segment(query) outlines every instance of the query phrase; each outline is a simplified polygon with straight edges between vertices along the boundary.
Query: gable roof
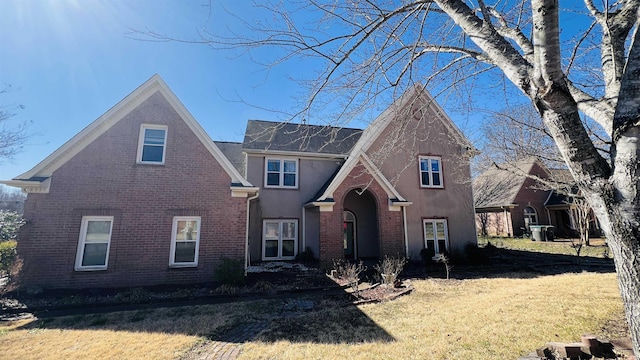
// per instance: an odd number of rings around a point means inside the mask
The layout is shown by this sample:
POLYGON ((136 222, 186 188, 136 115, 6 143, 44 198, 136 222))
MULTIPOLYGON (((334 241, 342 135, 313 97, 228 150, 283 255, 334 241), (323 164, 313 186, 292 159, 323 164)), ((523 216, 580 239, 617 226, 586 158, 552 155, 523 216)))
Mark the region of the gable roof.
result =
POLYGON ((240 174, 245 175, 245 157, 242 151, 242 143, 236 142, 214 141, 215 144, 240 174))
POLYGON ((55 171, 96 139, 121 120, 129 113, 152 95, 158 92, 162 95, 179 115, 231 178, 233 186, 248 187, 254 187, 238 171, 214 143, 201 126, 189 112, 157 73, 149 79, 118 103, 82 130, 32 169, 18 176, 12 180, 1 182, 11 186, 26 187, 33 187, 52 176, 55 171))
POLYGON ((535 164, 541 165, 535 158, 530 158, 510 164, 501 164, 486 171, 477 177, 473 183, 475 209, 481 209, 510 207, 515 206, 516 197, 527 179, 527 175, 530 174, 535 164))
POLYGON ((346 156, 351 150, 363 133, 362 129, 345 128, 339 127, 264 121, 260 120, 248 120, 242 149, 248 152, 295 153, 338 155, 346 156))
POLYGON ((318 196, 316 201, 325 201, 333 197, 333 192, 342 182, 358 163, 362 162, 371 173, 385 188, 390 196, 393 194, 398 201, 405 201, 365 153, 380 135, 390 124, 400 111, 414 104, 418 104, 419 108, 431 108, 436 114, 435 118, 441 121, 450 132, 453 138, 463 146, 471 150, 475 148, 457 127, 430 95, 423 85, 417 84, 403 94, 384 111, 366 128, 358 141, 351 151, 349 157, 321 194, 318 196))

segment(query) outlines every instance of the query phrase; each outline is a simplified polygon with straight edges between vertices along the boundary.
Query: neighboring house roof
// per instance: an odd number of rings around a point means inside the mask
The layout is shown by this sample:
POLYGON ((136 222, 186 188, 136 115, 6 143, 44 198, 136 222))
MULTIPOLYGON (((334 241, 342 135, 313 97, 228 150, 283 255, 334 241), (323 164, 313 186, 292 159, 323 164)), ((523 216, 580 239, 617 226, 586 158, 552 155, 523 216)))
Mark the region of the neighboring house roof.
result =
POLYGON ((56 170, 122 119, 129 113, 152 95, 158 92, 167 100, 188 126, 231 178, 232 186, 253 188, 252 184, 247 181, 214 143, 201 126, 193 117, 157 73, 136 89, 117 104, 90 124, 33 168, 11 180, 0 182, 8 185, 31 189, 48 188, 49 179, 56 170))
POLYGON ((238 171, 240 174, 245 175, 245 158, 244 154, 242 150, 242 143, 236 142, 214 141, 215 145, 220 149, 225 156, 238 171))
POLYGON ((563 194, 558 193, 555 191, 551 191, 547 199, 544 204, 545 207, 570 207, 570 206, 573 201, 573 199, 563 194))
POLYGON ((364 131, 359 129, 302 124, 249 120, 247 125, 242 149, 248 152, 293 153, 326 154, 347 156, 361 136, 364 131))
POLYGON ((475 209, 489 209, 515 206, 516 197, 523 185, 537 160, 532 158, 509 164, 502 164, 486 171, 477 177, 473 183, 475 209))

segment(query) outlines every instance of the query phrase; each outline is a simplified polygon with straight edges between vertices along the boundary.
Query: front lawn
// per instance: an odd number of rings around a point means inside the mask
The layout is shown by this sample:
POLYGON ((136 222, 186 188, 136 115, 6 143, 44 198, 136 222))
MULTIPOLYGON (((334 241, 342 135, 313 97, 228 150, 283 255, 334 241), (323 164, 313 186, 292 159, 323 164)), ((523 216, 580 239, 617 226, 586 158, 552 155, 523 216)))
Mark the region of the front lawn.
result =
POLYGON ((249 301, 227 304, 152 309, 104 314, 81 315, 21 321, 0 327, 0 359, 70 359, 107 358, 130 359, 161 359, 198 358, 193 351, 208 342, 225 340, 225 334, 243 324, 265 323, 264 330, 241 347, 240 359, 313 359, 336 358, 367 359, 513 359, 529 353, 549 341, 574 342, 585 332, 607 337, 622 336, 613 324, 620 324, 622 316, 622 305, 618 291, 615 273, 592 273, 585 272, 546 276, 524 273, 503 274, 498 277, 461 280, 428 279, 412 281, 414 292, 391 302, 353 306, 331 298, 315 298, 313 310, 286 311, 282 299, 249 301))

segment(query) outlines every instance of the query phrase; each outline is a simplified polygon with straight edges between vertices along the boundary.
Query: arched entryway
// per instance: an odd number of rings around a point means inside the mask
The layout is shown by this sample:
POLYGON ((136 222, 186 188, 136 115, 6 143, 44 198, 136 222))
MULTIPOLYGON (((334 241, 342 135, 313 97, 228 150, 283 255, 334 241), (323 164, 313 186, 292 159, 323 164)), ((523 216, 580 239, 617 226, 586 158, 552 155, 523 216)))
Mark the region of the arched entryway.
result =
POLYGON ((378 224, 377 201, 371 192, 367 190, 355 189, 347 193, 344 200, 343 218, 344 242, 344 258, 355 259, 379 258, 379 243, 378 224))

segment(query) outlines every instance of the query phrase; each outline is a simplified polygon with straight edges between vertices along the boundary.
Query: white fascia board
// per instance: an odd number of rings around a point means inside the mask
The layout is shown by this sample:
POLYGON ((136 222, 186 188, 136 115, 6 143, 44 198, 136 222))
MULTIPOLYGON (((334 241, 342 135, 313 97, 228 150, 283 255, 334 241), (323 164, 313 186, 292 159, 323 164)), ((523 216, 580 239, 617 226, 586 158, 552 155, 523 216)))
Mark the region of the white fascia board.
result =
POLYGON ((314 201, 316 202, 311 202, 304 205, 304 207, 318 207, 321 213, 322 212, 329 212, 333 211, 333 208, 335 204, 335 201, 314 201))
POLYGON ((382 186, 385 190, 390 198, 395 198, 401 201, 407 201, 397 191, 393 186, 388 180, 365 153, 361 153, 360 156, 364 161, 362 162, 365 167, 374 177, 382 186))
POLYGON ((361 152, 356 156, 350 157, 341 168, 322 195, 317 199, 321 201, 333 197, 333 193, 342 183, 359 162, 362 163, 365 168, 379 184, 383 187, 389 198, 394 198, 404 202, 406 200, 401 196, 393 186, 373 163, 365 153, 361 152))
POLYGON ((47 157, 30 170, 14 178, 17 179, 27 179, 38 176, 47 177, 74 156, 114 125, 136 107, 151 96, 158 88, 158 82, 163 80, 156 74, 148 80, 110 109, 78 133, 47 157))
POLYGON ((0 181, 0 183, 5 185, 22 189, 25 193, 49 193, 51 179, 50 178, 43 181, 25 180, 6 180, 0 181))
POLYGON ((232 197, 240 197, 245 198, 251 195, 257 194, 259 192, 259 188, 257 187, 249 187, 231 186, 230 188, 232 195, 232 197))
POLYGON ((214 143, 204 130, 188 111, 157 73, 148 80, 73 137, 32 169, 16 177, 16 179, 28 179, 36 176, 49 177, 56 170, 104 133, 157 91, 160 92, 219 163, 231 178, 231 182, 240 183, 248 187, 253 187, 235 168, 214 143))
POLYGON ((253 185, 241 175, 216 145, 199 123, 195 119, 177 97, 170 89, 162 79, 159 79, 160 91, 202 143, 220 164, 230 177, 232 183, 240 183, 246 187, 253 187, 253 185))

